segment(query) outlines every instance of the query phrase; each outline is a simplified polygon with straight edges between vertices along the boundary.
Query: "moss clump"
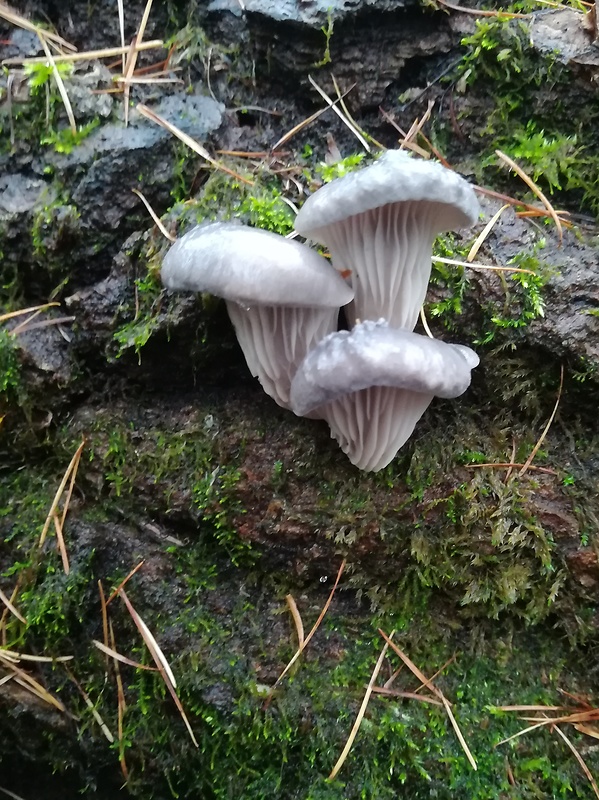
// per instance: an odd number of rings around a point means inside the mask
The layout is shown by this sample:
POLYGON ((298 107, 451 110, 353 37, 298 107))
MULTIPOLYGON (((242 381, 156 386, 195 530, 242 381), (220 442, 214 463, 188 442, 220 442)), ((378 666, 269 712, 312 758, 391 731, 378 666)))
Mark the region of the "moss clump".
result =
POLYGON ((8 330, 0 329, 0 398, 4 398, 4 402, 9 402, 13 399, 20 385, 20 363, 18 357, 18 347, 14 337, 8 330))
POLYGON ((543 527, 535 517, 530 500, 537 487, 533 480, 526 487, 513 480, 505 483, 500 475, 484 474, 479 469, 472 480, 459 486, 444 497, 435 499, 425 504, 411 537, 411 551, 417 563, 414 569, 419 581, 425 586, 450 587, 462 596, 456 598, 465 609, 484 608, 484 613, 496 618, 506 610, 534 622, 550 614, 556 598, 566 579, 565 571, 556 567, 553 557, 554 546, 550 532, 543 527), (440 517, 445 519, 445 525, 440 524, 440 517))
MULTIPOLYGON (((498 148, 513 156, 547 193, 558 195, 560 203, 568 203, 575 207, 599 214, 597 138, 599 114, 589 95, 590 89, 552 55, 542 55, 531 46, 528 21, 500 18, 477 20, 475 32, 461 40, 466 52, 452 80, 456 86, 457 125, 468 127, 468 139, 475 151, 469 161, 480 184, 503 186, 513 192, 517 186, 507 178, 493 152, 498 148), (572 91, 562 89, 566 83, 575 85, 572 91)), ((445 123, 440 122, 436 130, 442 137, 445 123)))
POLYGON ((73 238, 79 234, 78 223, 80 215, 76 206, 67 202, 64 194, 51 203, 46 205, 37 212, 34 217, 31 230, 32 251, 35 261, 42 264, 54 276, 67 273, 68 265, 65 261, 62 251, 73 238))

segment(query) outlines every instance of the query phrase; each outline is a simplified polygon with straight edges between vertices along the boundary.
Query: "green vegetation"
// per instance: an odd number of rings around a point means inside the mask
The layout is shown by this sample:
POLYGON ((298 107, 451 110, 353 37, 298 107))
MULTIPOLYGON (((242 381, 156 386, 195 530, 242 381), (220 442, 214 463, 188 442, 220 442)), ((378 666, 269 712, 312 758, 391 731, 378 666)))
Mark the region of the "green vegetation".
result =
POLYGON ((59 254, 60 246, 65 244, 78 233, 78 222, 80 215, 76 206, 69 203, 66 194, 62 193, 37 211, 33 219, 31 231, 32 245, 32 252, 38 262, 43 262, 49 272, 54 272, 65 275, 68 271, 68 266, 65 262, 64 257, 59 254), (51 243, 52 257, 48 257, 48 243, 51 243))
POLYGON ((17 352, 17 347, 14 336, 8 331, 0 328, 0 398, 9 398, 14 395, 20 384, 20 367, 17 352))
POLYGON ((461 41, 466 51, 455 75, 451 79, 465 99, 491 95, 490 102, 482 103, 486 109, 480 119, 476 119, 469 103, 460 104, 459 118, 474 124, 469 139, 478 151, 476 163, 472 158, 479 182, 489 184, 506 182, 498 168, 494 152, 497 147, 515 158, 542 188, 599 215, 599 158, 596 154, 599 115, 593 103, 584 104, 577 114, 570 106, 566 83, 573 80, 571 73, 551 55, 543 56, 530 47, 528 21, 498 17, 477 21, 475 32, 461 41))
POLYGON ((120 325, 114 333, 113 338, 117 346, 115 357, 120 357, 129 349, 133 348, 139 364, 141 364, 141 351, 155 331, 160 328, 160 321, 158 317, 161 309, 163 294, 163 288, 156 274, 149 271, 145 277, 134 279, 134 301, 135 311, 132 319, 120 325))
POLYGON ((316 168, 316 172, 321 178, 324 183, 328 183, 337 178, 342 177, 351 172, 359 168, 367 155, 364 153, 355 153, 331 164, 320 163, 316 168))
MULTIPOLYGON (((169 212, 169 216, 178 221, 180 235, 192 226, 210 221, 223 221, 236 218, 247 224, 284 235, 292 231, 294 215, 290 207, 283 201, 280 189, 269 179, 259 183, 257 187, 251 187, 219 172, 211 176, 196 200, 184 202, 181 197, 169 212)), ((150 238, 129 255, 140 265, 142 273, 133 279, 133 289, 129 301, 120 308, 117 326, 113 336, 115 346, 109 350, 109 356, 118 358, 133 348, 140 364, 143 348, 154 334, 168 330, 170 321, 176 309, 176 297, 166 297, 159 279, 160 266, 168 246, 166 241, 161 237, 150 238)), ((214 304, 208 298, 200 297, 198 301, 207 315, 214 304)), ((183 190, 185 184, 181 183, 179 189, 183 190)))
MULTIPOLYGON (((536 241, 525 251, 516 254, 503 265, 527 272, 495 273, 486 286, 485 297, 480 301, 473 299, 466 267, 434 261, 431 277, 431 283, 435 296, 441 296, 425 305, 427 315, 440 322, 449 331, 455 330, 466 306, 471 316, 478 317, 477 328, 470 333, 476 345, 503 344, 508 334, 514 342, 514 332, 527 326, 536 319, 544 316, 545 303, 543 291, 553 271, 542 262, 542 254, 545 243, 544 236, 537 236, 536 241)), ((453 234, 447 234, 437 238, 434 249, 435 254, 444 258, 465 262, 471 242, 459 242, 453 234)))
POLYGON ((85 125, 80 125, 75 133, 68 127, 63 128, 57 131, 53 130, 49 130, 41 139, 41 144, 51 144, 57 153, 69 154, 78 145, 99 125, 99 119, 96 118, 85 125))
MULTIPOLYGON (((38 94, 54 83, 54 68, 49 62, 25 63, 23 70, 27 78, 31 90, 34 95, 38 94)), ((61 78, 68 78, 73 72, 73 64, 68 62, 59 62, 56 62, 56 68, 61 78)))
MULTIPOLYGON (((80 749, 112 772, 126 763, 130 796, 151 798, 183 796, 191 785, 201 796, 298 799, 429 798, 431 790, 445 800, 458 796, 482 800, 508 792, 517 800, 539 797, 588 797, 588 783, 566 746, 546 729, 497 747, 526 724, 496 707, 512 703, 562 704, 558 688, 583 694, 588 688, 567 645, 542 630, 479 622, 469 633, 450 634, 457 624, 449 605, 437 612, 430 588, 403 608, 394 604, 373 614, 339 590, 316 638, 292 674, 282 682, 271 703, 265 706, 265 693, 294 651, 292 628, 282 597, 292 590, 308 626, 323 603, 329 588, 295 587, 288 573, 261 569, 256 562, 237 563, 221 540, 209 537, 207 517, 185 543, 146 545, 147 564, 126 587, 132 603, 163 647, 177 678, 180 696, 200 747, 194 748, 159 675, 120 664, 127 706, 123 714, 121 740, 111 745, 101 736, 96 722, 61 665, 41 665, 35 675, 76 714, 80 749), (454 704, 454 712, 479 768, 472 771, 442 708, 423 703, 373 696, 353 749, 336 781, 326 779, 346 740, 382 643, 375 630, 398 630, 396 641, 428 675, 454 657, 436 683, 454 704), (505 758, 516 783, 511 785, 505 758)), ((73 570, 65 577, 50 539, 42 554, 37 545, 39 534, 59 474, 31 470, 0 476, 0 532, 17 547, 18 559, 0 573, 9 586, 24 578, 18 604, 29 625, 9 619, 7 646, 55 655, 75 654, 69 666, 113 735, 118 732, 118 696, 115 675, 90 640, 102 637, 97 582, 101 578, 107 595, 124 579, 130 566, 119 561, 125 550, 135 562, 137 542, 129 527, 111 528, 115 505, 131 511, 153 497, 156 511, 166 500, 174 512, 173 496, 163 493, 169 480, 176 495, 199 479, 192 501, 206 509, 211 480, 221 485, 210 501, 223 505, 222 491, 235 491, 240 473, 231 471, 226 481, 210 472, 208 437, 188 430, 162 435, 157 425, 141 435, 136 419, 114 433, 112 415, 105 414, 94 431, 78 483, 105 496, 105 518, 84 547, 86 514, 67 533, 73 570), (108 496, 93 477, 98 469, 105 472, 108 496), (116 554, 119 568, 105 573, 116 554), (149 474, 151 487, 144 492, 141 481, 149 474)), ((118 597, 108 609, 119 652, 146 665, 152 662, 118 597)), ((56 769, 67 778, 77 768, 85 782, 84 760, 73 766, 65 759, 66 733, 48 739, 38 766, 56 769)), ((439 537, 423 551, 424 532, 416 529, 411 543, 421 540, 416 561, 423 574, 434 565, 438 576, 454 562, 439 537)), ((457 522, 465 495, 435 504, 451 527, 457 522)), ((393 687, 412 692, 418 684, 404 669, 393 687)), ((386 680, 400 663, 391 653, 379 681, 386 680)), ((497 531, 497 553, 506 548, 506 535, 497 531)), ((492 485, 497 499, 515 487, 492 485)), ((596 754, 584 754, 591 769, 598 769, 596 754)), ((567 732, 580 747, 579 734, 567 732)), ((537 555, 544 561, 545 543, 537 555)), ((7 739, 7 759, 13 744, 7 739)))
POLYGON ((334 29, 334 19, 331 11, 329 11, 327 15, 327 25, 320 28, 325 38, 325 47, 322 59, 314 64, 313 65, 316 69, 327 65, 331 63, 332 59, 330 47, 334 29))

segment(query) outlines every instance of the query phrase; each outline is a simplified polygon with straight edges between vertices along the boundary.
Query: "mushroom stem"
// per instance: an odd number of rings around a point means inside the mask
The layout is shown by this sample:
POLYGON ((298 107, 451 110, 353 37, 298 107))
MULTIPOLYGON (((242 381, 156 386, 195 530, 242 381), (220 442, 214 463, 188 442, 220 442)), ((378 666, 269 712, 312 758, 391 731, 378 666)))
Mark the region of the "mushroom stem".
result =
POLYGON ((345 308, 350 326, 356 324, 356 318, 374 320, 384 317, 392 327, 414 330, 420 309, 425 297, 431 270, 432 247, 439 220, 441 205, 423 200, 389 204, 354 215, 326 228, 320 229, 313 234, 316 239, 327 243, 331 253, 333 266, 342 274, 350 273, 348 280, 355 292, 354 300, 345 308))
POLYGON ((255 306, 249 308, 228 300, 226 305, 239 342, 252 375, 258 378, 265 392, 284 408, 289 408, 289 394, 291 382, 299 365, 311 349, 326 336, 337 329, 338 308, 317 308, 282 306, 255 306))
POLYGON ((432 400, 433 395, 393 387, 373 386, 345 396, 319 409, 321 416, 325 418, 331 428, 331 434, 354 465, 365 471, 378 471, 388 465, 412 434, 416 424, 432 400))

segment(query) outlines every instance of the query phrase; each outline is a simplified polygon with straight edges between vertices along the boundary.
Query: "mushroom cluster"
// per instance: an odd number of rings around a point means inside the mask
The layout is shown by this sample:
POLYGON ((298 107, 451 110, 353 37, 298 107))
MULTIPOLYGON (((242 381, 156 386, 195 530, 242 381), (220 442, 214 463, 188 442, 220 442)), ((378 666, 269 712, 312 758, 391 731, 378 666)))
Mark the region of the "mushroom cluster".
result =
POLYGON ((388 464, 406 441, 434 396, 453 398, 465 392, 479 357, 467 346, 447 344, 413 332, 430 278, 433 238, 440 232, 475 223, 480 209, 473 188, 461 177, 437 163, 417 160, 400 151, 388 151, 374 164, 323 186, 308 199, 296 218, 296 231, 330 250, 332 264, 305 245, 265 231, 233 223, 212 223, 194 228, 175 242, 164 259, 161 278, 168 289, 208 292, 224 298, 250 371, 277 403, 299 415, 326 419, 338 444, 358 468, 376 472, 388 464), (343 305, 350 330, 338 330, 338 313, 343 305))

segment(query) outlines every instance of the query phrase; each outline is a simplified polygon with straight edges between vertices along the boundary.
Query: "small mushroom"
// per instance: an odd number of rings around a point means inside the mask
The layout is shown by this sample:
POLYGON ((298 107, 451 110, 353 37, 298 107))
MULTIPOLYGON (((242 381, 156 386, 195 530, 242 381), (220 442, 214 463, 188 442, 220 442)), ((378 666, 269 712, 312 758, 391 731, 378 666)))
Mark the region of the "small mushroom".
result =
POLYGON ((168 289, 208 292, 224 299, 240 345, 253 376, 257 377, 265 390, 279 405, 288 408, 290 383, 298 365, 313 346, 325 336, 336 329, 339 308, 351 300, 353 292, 325 259, 306 246, 274 233, 233 223, 213 223, 193 228, 173 244, 163 262, 161 274, 163 283, 168 289))
POLYGON ((443 231, 472 225, 478 217, 479 206, 473 187, 456 173, 438 163, 416 159, 401 151, 388 151, 370 166, 335 180, 316 191, 304 204, 295 220, 295 228, 303 236, 326 245, 330 251, 334 267, 347 278, 355 291, 355 299, 346 312, 351 326, 357 320, 386 318, 392 326, 413 330, 425 297, 431 270, 432 247, 435 236, 443 231))
POLYGON ((391 328, 385 320, 361 322, 350 331, 335 332, 326 337, 306 356, 292 382, 290 401, 293 412, 302 417, 315 410, 330 424, 332 435, 354 465, 363 470, 378 471, 388 464, 411 435, 417 422, 435 396, 452 399, 464 393, 470 384, 471 370, 480 363, 477 354, 466 346, 449 344, 405 330, 391 328))

